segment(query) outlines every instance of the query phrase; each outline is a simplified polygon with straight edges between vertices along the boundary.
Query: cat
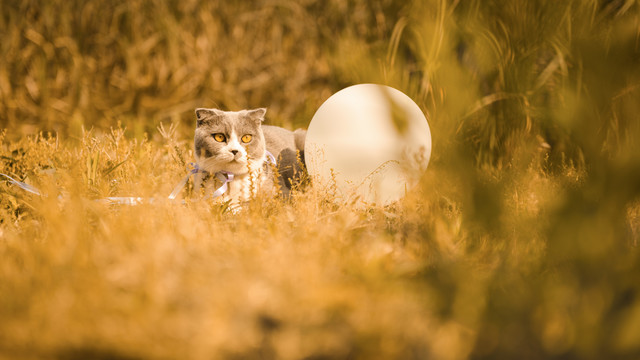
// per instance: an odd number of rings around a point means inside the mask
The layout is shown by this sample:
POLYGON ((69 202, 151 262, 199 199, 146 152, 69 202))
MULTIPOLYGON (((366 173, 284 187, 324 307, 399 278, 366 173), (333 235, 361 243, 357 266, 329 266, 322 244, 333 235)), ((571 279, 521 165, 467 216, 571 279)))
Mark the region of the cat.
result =
MULTIPOLYGON (((275 193, 279 190, 282 195, 287 197, 295 183, 304 177, 304 143, 307 130, 299 129, 292 131, 279 127, 262 124, 266 113, 266 108, 236 111, 227 111, 211 108, 199 108, 195 110, 197 120, 194 139, 194 149, 197 167, 203 171, 196 174, 193 187, 199 190, 206 177, 223 180, 228 187, 222 196, 223 200, 238 206, 256 196, 258 192, 269 191, 275 193), (277 179, 270 163, 274 160, 278 175, 277 179)), ((216 188, 222 184, 218 180, 216 188)))

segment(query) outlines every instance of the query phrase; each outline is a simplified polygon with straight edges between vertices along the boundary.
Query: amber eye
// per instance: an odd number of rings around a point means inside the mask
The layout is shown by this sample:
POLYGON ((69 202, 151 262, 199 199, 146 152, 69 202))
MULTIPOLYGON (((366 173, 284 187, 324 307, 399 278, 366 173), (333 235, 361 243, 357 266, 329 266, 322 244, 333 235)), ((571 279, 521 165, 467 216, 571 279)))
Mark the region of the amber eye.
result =
POLYGON ((243 135, 241 139, 243 143, 247 143, 251 141, 252 139, 252 135, 246 134, 247 135, 243 135))
POLYGON ((224 142, 226 140, 225 135, 220 133, 215 133, 217 134, 213 134, 214 139, 218 142, 224 142))

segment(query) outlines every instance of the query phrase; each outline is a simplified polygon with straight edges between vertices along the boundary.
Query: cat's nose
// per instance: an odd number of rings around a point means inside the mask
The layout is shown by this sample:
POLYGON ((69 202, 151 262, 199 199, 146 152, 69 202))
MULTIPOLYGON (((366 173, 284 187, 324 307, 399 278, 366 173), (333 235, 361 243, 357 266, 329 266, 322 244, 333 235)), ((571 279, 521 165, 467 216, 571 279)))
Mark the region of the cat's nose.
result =
POLYGON ((235 156, 238 152, 238 150, 231 150, 230 152, 235 156))

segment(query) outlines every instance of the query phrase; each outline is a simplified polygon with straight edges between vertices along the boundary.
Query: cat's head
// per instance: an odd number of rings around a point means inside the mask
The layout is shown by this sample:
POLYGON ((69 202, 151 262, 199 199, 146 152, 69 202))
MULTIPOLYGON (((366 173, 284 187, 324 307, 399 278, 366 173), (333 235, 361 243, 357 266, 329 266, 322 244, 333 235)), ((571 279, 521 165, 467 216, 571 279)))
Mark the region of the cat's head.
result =
POLYGON ((199 108, 195 111, 197 119, 194 142, 195 157, 198 164, 203 170, 213 173, 220 171, 227 171, 237 175, 246 173, 251 169, 262 166, 265 155, 265 143, 261 125, 266 112, 265 108, 249 110, 243 110, 235 112, 204 108, 199 108))

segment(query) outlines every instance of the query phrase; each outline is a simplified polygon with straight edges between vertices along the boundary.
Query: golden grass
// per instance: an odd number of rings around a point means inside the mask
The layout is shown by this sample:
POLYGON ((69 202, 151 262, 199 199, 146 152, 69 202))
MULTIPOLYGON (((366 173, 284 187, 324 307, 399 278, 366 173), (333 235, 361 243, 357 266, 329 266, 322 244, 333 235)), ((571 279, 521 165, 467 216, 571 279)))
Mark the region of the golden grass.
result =
MULTIPOLYGON (((3 227, 3 293, 13 295, 3 297, 2 349, 12 356, 33 355, 47 357, 62 357, 84 352, 136 357, 206 358, 232 356, 291 358, 314 356, 402 357, 410 353, 425 354, 444 337, 453 342, 471 336, 470 330, 459 324, 442 324, 428 304, 440 300, 426 296, 434 291, 417 281, 426 264, 424 246, 419 240, 421 218, 411 215, 421 204, 407 199, 406 209, 371 209, 358 211, 331 203, 331 199, 312 190, 295 194, 289 202, 266 198, 258 199, 239 215, 223 212, 217 204, 161 202, 136 206, 112 206, 91 200, 100 195, 163 195, 179 177, 180 162, 167 160, 176 151, 173 147, 155 148, 155 144, 133 142, 111 135, 98 139, 87 134, 80 147, 57 148, 55 139, 31 138, 10 147, 22 149, 27 154, 44 153, 57 170, 42 177, 37 185, 49 194, 41 198, 26 196, 15 187, 5 186, 5 208, 3 227), (78 176, 94 165, 81 159, 103 159, 95 172, 103 175, 117 159, 118 153, 131 159, 105 177, 78 176), (159 157, 171 165, 168 169, 145 171, 159 157), (446 325, 447 334, 437 334, 437 329, 446 325), (94 144, 102 144, 96 156, 94 144), (65 171, 63 161, 73 164, 65 171), (56 189, 64 190, 58 199, 56 189)), ((454 230, 445 218, 437 220, 440 235, 452 238, 433 245, 450 255, 463 255, 454 230)), ((455 222, 455 211, 448 211, 455 222)))
MULTIPOLYGON (((548 241, 566 237, 548 232, 577 230, 575 224, 554 224, 554 216, 573 187, 579 187, 585 176, 568 169, 559 177, 548 176, 536 166, 511 172, 508 180, 503 173, 476 172, 482 179, 463 179, 444 164, 434 164, 415 191, 393 207, 359 209, 335 202, 330 194, 315 188, 293 194, 289 202, 261 196, 236 215, 214 202, 171 202, 162 200, 186 171, 181 158, 192 158, 188 141, 176 139, 171 130, 162 130, 166 140, 160 143, 128 139, 117 129, 101 136, 88 133, 76 144, 61 144, 55 137, 33 136, 3 147, 6 172, 32 174, 24 180, 42 189, 44 197, 31 196, 16 187, 3 183, 1 287, 0 340, 0 348, 7 358, 271 358, 294 359, 312 357, 345 358, 464 358, 503 351, 501 341, 539 344, 541 350, 551 352, 590 347, 577 341, 579 333, 593 331, 612 304, 614 293, 593 283, 583 296, 574 276, 589 268, 586 264, 567 272, 562 265, 566 256, 604 261, 598 252, 611 253, 617 238, 585 247, 583 256, 573 255, 574 250, 550 245, 548 241), (112 205, 94 200, 107 196, 155 196, 155 203, 134 206, 112 205), (574 319, 556 308, 558 299, 585 303, 574 319), (535 338, 522 339, 523 333, 501 334, 502 326, 514 326, 535 338), (586 329, 567 328, 591 320, 586 329), (502 323, 505 310, 511 317, 506 324, 502 323)), ((614 250, 619 261, 626 257, 614 250)), ((617 325, 631 327, 626 320, 617 325)), ((630 251, 628 243, 619 249, 630 251)))
POLYGON ((300 359, 637 358, 640 352, 639 237, 640 132, 639 5, 633 1, 463 1, 261 1, 257 3, 135 0, 121 3, 90 1, 9 1, 0 3, 0 126, 0 171, 39 188, 45 196, 33 196, 2 180, 0 190, 0 358, 15 359, 229 359, 300 359), (358 208, 337 201, 330 191, 314 188, 295 193, 288 201, 261 196, 236 215, 215 202, 163 202, 192 160, 193 108, 213 105, 230 110, 267 105, 269 123, 289 127, 306 126, 321 102, 346 85, 374 81, 393 86, 410 95, 429 116, 434 144, 431 164, 417 188, 394 206, 358 208), (155 197, 153 203, 122 207, 94 200, 110 196, 155 197))

